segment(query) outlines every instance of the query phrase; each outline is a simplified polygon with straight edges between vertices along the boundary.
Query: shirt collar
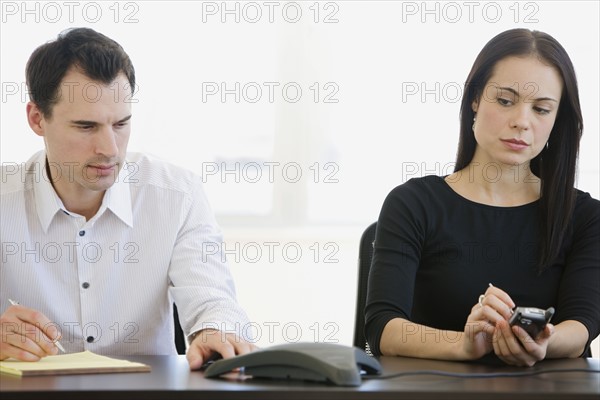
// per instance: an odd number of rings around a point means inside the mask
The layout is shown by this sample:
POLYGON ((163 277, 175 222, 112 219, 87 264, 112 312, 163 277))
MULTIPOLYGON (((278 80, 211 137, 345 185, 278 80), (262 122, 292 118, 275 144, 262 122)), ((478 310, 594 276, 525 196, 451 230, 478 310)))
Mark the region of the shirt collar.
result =
POLYGON ((117 217, 130 227, 133 227, 133 217, 131 195, 129 183, 127 181, 129 178, 130 173, 125 166, 127 163, 125 162, 120 171, 116 182, 107 190, 103 199, 103 205, 105 204, 107 208, 111 210, 117 217))
POLYGON ((34 197, 39 220, 45 233, 47 233, 48 228, 56 213, 61 210, 66 211, 63 203, 56 193, 50 181, 51 180, 46 171, 46 155, 44 150, 35 155, 32 159, 26 166, 27 172, 27 176, 33 180, 33 185, 34 197))
MULTIPOLYGON (((36 208, 41 226, 46 234, 53 219, 57 212, 62 211, 69 214, 62 201, 51 184, 50 178, 46 172, 46 155, 45 151, 41 151, 33 157, 31 162, 27 164, 28 175, 33 178, 33 185, 36 208)), ((103 198, 102 204, 96 216, 101 214, 108 208, 120 219, 129 226, 133 228, 133 218, 130 187, 126 181, 128 173, 125 168, 121 168, 117 181, 107 190, 103 198)))

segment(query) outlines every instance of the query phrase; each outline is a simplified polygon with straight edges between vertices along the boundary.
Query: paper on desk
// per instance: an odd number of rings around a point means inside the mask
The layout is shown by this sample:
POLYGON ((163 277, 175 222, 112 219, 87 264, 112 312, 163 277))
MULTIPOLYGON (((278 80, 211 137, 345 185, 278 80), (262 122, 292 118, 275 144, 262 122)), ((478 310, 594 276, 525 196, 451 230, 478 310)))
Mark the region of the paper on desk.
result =
POLYGON ((11 359, 0 361, 0 372, 15 375, 23 376, 46 375, 82 374, 105 373, 130 372, 146 372, 150 371, 150 366, 140 363, 98 355, 89 351, 53 356, 47 356, 36 362, 24 362, 11 359))

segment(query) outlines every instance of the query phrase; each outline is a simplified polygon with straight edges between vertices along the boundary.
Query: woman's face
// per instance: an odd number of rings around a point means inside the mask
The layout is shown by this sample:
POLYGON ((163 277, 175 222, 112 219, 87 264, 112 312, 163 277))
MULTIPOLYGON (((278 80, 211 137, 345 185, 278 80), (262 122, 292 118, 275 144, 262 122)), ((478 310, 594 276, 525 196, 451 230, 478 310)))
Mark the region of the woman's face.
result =
POLYGON ((499 61, 495 66, 491 77, 485 87, 480 99, 471 105, 476 113, 476 120, 474 124, 474 133, 477 145, 473 161, 484 163, 498 163, 511 166, 526 164, 541 152, 547 141, 555 121, 561 96, 563 83, 558 71, 553 67, 543 63, 535 56, 518 57, 510 56, 499 61))

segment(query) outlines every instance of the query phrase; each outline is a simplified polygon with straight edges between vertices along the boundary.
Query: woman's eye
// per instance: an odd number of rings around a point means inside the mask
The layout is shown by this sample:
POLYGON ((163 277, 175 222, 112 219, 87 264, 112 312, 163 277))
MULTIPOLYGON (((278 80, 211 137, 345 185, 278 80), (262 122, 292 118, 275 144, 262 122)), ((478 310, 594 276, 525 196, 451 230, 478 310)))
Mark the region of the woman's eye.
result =
POLYGON ((513 101, 503 98, 499 98, 501 97, 497 98, 497 102, 502 105, 506 106, 511 104, 512 102, 513 101))
POLYGON ((550 113, 550 110, 538 107, 534 107, 534 110, 540 114, 545 115, 550 113))

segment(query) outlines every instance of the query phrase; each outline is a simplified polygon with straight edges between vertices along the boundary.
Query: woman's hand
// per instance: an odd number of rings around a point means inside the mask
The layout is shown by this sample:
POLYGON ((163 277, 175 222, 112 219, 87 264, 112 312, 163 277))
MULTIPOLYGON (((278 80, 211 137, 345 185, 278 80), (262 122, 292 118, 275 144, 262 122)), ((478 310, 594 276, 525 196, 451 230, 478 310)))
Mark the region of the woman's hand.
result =
POLYGON ((511 315, 515 304, 507 293, 496 287, 490 286, 483 295, 481 295, 478 302, 473 306, 465 324, 462 349, 467 359, 478 359, 489 353, 495 349, 495 337, 496 327, 499 322, 506 321, 511 315))
POLYGON ((522 328, 518 326, 510 326, 507 321, 497 321, 495 331, 493 337, 493 348, 496 355, 507 364, 519 366, 532 366, 539 361, 543 360, 546 356, 547 351, 550 338, 554 332, 554 326, 548 323, 543 331, 534 339, 522 328))

